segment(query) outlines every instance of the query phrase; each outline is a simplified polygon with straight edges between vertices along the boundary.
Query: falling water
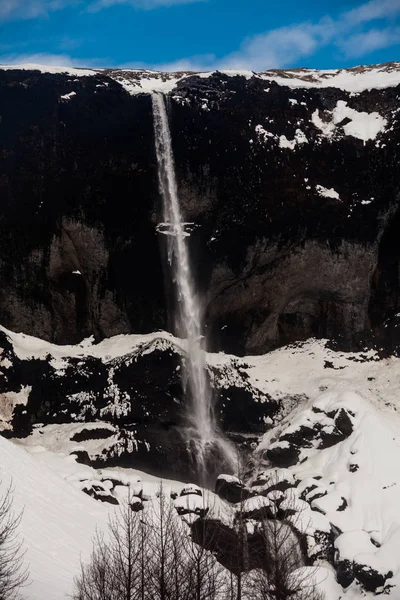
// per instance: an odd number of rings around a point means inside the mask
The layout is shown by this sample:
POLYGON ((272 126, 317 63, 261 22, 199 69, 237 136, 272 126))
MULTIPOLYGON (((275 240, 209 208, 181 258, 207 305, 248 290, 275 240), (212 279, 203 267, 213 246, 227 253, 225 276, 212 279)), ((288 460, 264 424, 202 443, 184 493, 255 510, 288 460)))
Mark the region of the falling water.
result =
POLYGON ((190 453, 201 476, 205 477, 210 464, 217 460, 234 470, 236 464, 236 454, 230 443, 221 436, 215 420, 212 391, 207 377, 205 361, 205 352, 202 348, 202 314, 201 305, 195 291, 187 244, 187 224, 183 222, 180 210, 170 133, 164 95, 154 93, 152 97, 153 106, 155 141, 158 166, 159 187, 163 200, 163 213, 164 222, 158 230, 167 235, 168 245, 168 261, 177 290, 177 307, 176 324, 178 336, 187 340, 187 356, 183 364, 183 381, 186 394, 189 400, 186 413, 187 425, 185 432, 190 453))

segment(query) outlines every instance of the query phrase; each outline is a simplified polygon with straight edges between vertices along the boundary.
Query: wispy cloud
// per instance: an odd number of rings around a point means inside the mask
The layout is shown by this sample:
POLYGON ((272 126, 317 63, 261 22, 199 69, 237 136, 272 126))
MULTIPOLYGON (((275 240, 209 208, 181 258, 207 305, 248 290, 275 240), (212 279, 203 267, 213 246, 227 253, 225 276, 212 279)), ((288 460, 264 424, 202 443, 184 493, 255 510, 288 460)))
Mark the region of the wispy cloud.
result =
POLYGON ((364 56, 374 51, 400 44, 400 27, 394 27, 392 28, 386 28, 381 30, 377 29, 372 29, 365 32, 352 35, 341 41, 339 45, 341 50, 347 58, 356 58, 364 56))
POLYGON ((342 15, 342 22, 357 25, 370 22, 379 19, 387 19, 400 13, 400 0, 373 0, 369 2, 361 5, 347 12, 342 15))
MULTIPOLYGON (((316 54, 320 50, 325 47, 331 48, 336 54, 349 59, 363 57, 374 51, 400 44, 400 25, 397 20, 400 15, 400 0, 372 0, 334 17, 329 15, 319 20, 299 23, 267 31, 244 39, 239 48, 220 58, 211 53, 194 56, 184 57, 168 64, 155 64, 131 63, 120 65, 120 67, 149 68, 170 71, 209 71, 217 69, 244 69, 260 71, 272 68, 281 68, 293 65, 316 54)), ((9 18, 31 18, 64 8, 68 5, 85 5, 86 9, 92 12, 120 4, 128 5, 147 10, 158 7, 207 1, 208 0, 92 0, 88 3, 81 0, 0 0, 0 21, 9 18)), ((61 53, 52 54, 40 53, 27 55, 3 54, 0 58, 0 62, 12 64, 27 62, 50 65, 98 67, 117 66, 107 59, 91 59, 71 58, 69 54, 79 45, 79 41, 67 37, 55 46, 61 53)), ((3 53, 8 51, 4 46, 3 53)))
POLYGON ((78 0, 0 0, 0 20, 17 19, 30 19, 48 15, 50 12, 62 9, 69 5, 73 5, 78 3, 78 0))
POLYGON ((30 64, 50 66, 68 67, 97 68, 103 67, 108 64, 108 59, 104 58, 97 58, 85 59, 73 58, 67 54, 38 53, 24 54, 0 54, 0 64, 7 65, 23 65, 30 64))
POLYGON ((239 49, 220 58, 211 56, 182 58, 173 63, 162 65, 155 65, 156 68, 162 67, 166 70, 199 70, 232 69, 265 70, 272 68, 280 68, 297 63, 304 58, 310 57, 323 47, 330 46, 345 57, 362 57, 373 51, 400 43, 400 28, 395 24, 395 19, 400 13, 400 0, 372 0, 334 18, 328 15, 316 22, 303 22, 265 32, 244 40, 239 49), (376 26, 379 19, 382 24, 381 28, 376 26))
POLYGON ((86 10, 89 12, 97 12, 103 9, 118 5, 125 5, 144 10, 150 10, 162 7, 170 7, 180 5, 190 4, 200 2, 205 2, 208 0, 97 0, 88 5, 86 10))
POLYGON ((0 21, 22 19, 30 19, 47 16, 52 12, 63 9, 69 6, 78 6, 88 12, 97 12, 103 9, 117 5, 125 5, 144 10, 149 10, 161 7, 168 7, 199 2, 207 2, 207 0, 95 0, 91 2, 87 2, 87 0, 0 0, 0 21))

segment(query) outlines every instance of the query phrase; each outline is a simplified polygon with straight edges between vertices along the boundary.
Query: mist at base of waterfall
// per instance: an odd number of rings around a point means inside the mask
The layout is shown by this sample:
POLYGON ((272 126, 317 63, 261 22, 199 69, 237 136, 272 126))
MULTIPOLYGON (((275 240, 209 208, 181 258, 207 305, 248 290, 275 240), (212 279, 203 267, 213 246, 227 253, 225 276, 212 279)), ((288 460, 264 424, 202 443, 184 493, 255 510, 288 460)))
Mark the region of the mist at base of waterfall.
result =
POLYGON ((206 487, 210 487, 214 485, 216 477, 222 473, 236 474, 239 470, 239 464, 240 458, 235 446, 218 432, 212 437, 208 439, 200 438, 196 430, 189 428, 185 428, 181 432, 185 442, 191 466, 197 478, 199 485, 206 487))

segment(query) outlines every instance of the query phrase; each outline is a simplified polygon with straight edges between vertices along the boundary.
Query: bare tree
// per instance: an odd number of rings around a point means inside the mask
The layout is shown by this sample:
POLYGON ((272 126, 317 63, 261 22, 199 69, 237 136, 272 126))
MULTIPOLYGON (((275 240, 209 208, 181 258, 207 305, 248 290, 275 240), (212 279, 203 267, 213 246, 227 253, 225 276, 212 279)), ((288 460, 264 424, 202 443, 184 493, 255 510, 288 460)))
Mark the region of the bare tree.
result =
POLYGON ((14 600, 19 597, 19 589, 26 584, 28 579, 28 572, 24 565, 24 555, 21 542, 18 536, 18 530, 22 517, 22 513, 15 515, 12 509, 12 488, 11 483, 0 502, 0 600, 14 600))
MULTIPOLYGON (((226 593, 228 581, 228 573, 216 558, 209 548, 212 543, 213 534, 209 531, 205 517, 208 511, 212 509, 210 496, 206 494, 206 490, 202 490, 202 507, 198 506, 198 513, 200 517, 196 522, 196 535, 193 537, 193 529, 191 529, 191 534, 183 537, 184 552, 186 563, 186 569, 189 582, 189 590, 188 600, 214 600, 220 598, 226 599, 226 593), (195 543, 192 538, 202 540, 203 543, 195 543)), ((187 505, 189 510, 191 496, 187 496, 187 505)))
POLYGON ((81 564, 81 573, 75 582, 76 588, 74 596, 76 600, 145 600, 145 574, 146 569, 145 542, 146 536, 145 525, 136 512, 132 511, 129 500, 109 519, 107 535, 97 532, 95 538, 90 562, 86 565, 81 564))
POLYGON ((302 546, 304 541, 300 532, 306 528, 302 522, 307 518, 306 511, 306 503, 298 499, 294 493, 288 490, 278 502, 271 502, 268 517, 262 519, 257 526, 257 530, 261 537, 262 550, 260 554, 264 557, 264 563, 261 568, 254 570, 251 577, 250 591, 248 595, 252 600, 321 600, 321 596, 316 587, 312 569, 303 569, 305 562, 302 546))
POLYGON ((133 512, 128 502, 110 521, 107 534, 96 534, 90 562, 86 565, 82 565, 80 574, 75 583, 75 600, 216 600, 224 584, 223 569, 206 549, 194 543, 190 536, 190 530, 177 513, 174 504, 161 485, 158 492, 158 497, 149 502, 143 511, 133 512))

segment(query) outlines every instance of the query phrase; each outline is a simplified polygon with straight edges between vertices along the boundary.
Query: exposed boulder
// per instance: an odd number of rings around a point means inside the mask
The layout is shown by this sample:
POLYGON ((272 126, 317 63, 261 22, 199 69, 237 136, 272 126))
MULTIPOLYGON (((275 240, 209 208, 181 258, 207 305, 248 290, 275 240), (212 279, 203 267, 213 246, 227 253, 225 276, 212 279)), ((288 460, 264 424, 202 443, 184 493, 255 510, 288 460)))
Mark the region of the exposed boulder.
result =
POLYGON ((239 478, 232 475, 222 474, 217 477, 215 488, 215 493, 223 499, 231 503, 236 504, 245 500, 251 496, 251 492, 243 482, 239 478))
POLYGON ((97 500, 115 505, 119 504, 118 500, 111 492, 108 486, 107 486, 102 482, 96 481, 86 481, 83 483, 81 488, 83 492, 97 500))
POLYGON ((272 463, 278 467, 286 468, 292 466, 297 463, 300 454, 300 450, 296 445, 292 444, 285 440, 279 440, 271 445, 266 452, 266 456, 272 463))

